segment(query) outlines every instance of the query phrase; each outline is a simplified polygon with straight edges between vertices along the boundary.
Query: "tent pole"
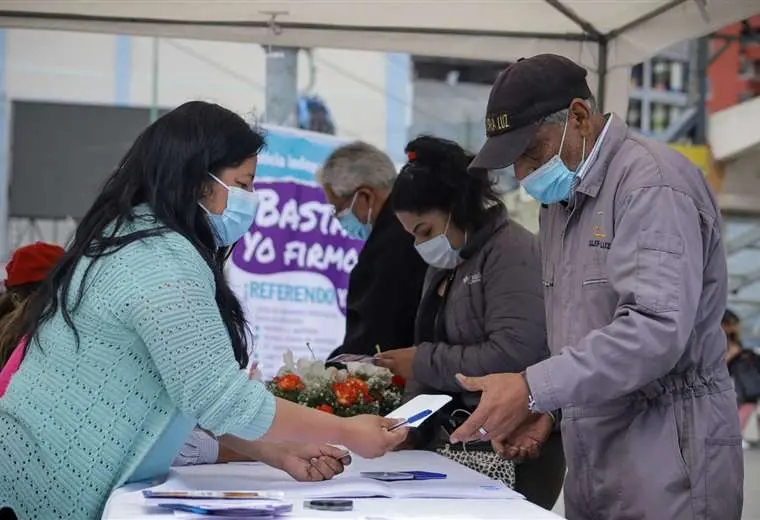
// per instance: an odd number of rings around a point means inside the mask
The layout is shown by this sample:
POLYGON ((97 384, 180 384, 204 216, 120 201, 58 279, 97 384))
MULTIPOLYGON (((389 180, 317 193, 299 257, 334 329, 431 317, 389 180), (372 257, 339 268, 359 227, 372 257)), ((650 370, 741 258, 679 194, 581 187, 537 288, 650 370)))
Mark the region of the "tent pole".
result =
POLYGON ((159 66, 159 38, 155 36, 152 40, 152 63, 151 94, 150 117, 150 121, 151 123, 155 122, 158 118, 159 66))
POLYGON ((266 77, 265 100, 265 123, 284 126, 295 126, 295 115, 298 98, 297 81, 297 67, 298 49, 291 47, 266 47, 266 77))
POLYGON ((697 40, 697 73, 698 89, 697 112, 695 143, 701 145, 707 144, 707 110, 706 105, 708 93, 708 78, 707 78, 709 63, 709 41, 707 37, 702 37, 697 40))
POLYGON ((596 100, 600 113, 605 113, 606 83, 608 68, 608 39, 604 37, 599 39, 598 44, 599 48, 598 57, 599 62, 598 73, 598 80, 596 100))

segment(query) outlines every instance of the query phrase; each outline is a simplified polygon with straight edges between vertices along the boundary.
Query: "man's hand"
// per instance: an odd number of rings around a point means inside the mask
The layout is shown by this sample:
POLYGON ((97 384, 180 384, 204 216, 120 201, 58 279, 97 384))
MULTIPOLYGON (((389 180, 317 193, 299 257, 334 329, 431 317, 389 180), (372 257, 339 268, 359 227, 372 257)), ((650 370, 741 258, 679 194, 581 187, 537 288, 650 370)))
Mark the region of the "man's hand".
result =
POLYGON ((278 444, 274 443, 268 443, 262 451, 261 461, 286 472, 297 481, 308 482, 328 480, 343 472, 345 466, 351 463, 350 455, 344 450, 325 444, 307 444, 303 445, 291 443, 278 444))
POLYGON ((414 358, 416 351, 416 347, 408 347, 379 353, 374 356, 377 365, 388 369, 395 374, 400 376, 407 380, 413 379, 412 369, 414 358))
POLYGON ((451 436, 452 443, 480 440, 492 440, 498 438, 508 438, 523 422, 529 415, 528 403, 529 399, 529 389, 522 375, 513 373, 490 374, 483 377, 466 377, 459 374, 457 378, 461 386, 466 390, 473 392, 482 392, 479 405, 469 418, 451 436))
POLYGON ((549 414, 531 414, 508 438, 499 438, 492 440, 492 445, 495 451, 503 457, 511 460, 520 461, 531 458, 537 458, 540 453, 540 447, 548 438, 553 428, 554 422, 549 414))

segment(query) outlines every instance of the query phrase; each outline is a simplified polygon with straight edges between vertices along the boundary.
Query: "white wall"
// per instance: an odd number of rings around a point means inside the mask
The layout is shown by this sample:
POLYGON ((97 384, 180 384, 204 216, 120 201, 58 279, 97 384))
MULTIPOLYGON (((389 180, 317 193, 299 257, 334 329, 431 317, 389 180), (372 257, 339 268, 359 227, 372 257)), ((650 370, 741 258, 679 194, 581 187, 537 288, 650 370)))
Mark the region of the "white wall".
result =
MULTIPOLYGON (((7 185, 10 166, 10 106, 14 100, 25 100, 148 107, 153 99, 153 39, 149 38, 71 32, 0 29, 0 109, 0 131, 0 169, 0 186, 7 185)), ((410 61, 407 55, 316 48, 313 53, 316 75, 312 93, 320 96, 330 108, 339 136, 351 139, 361 139, 387 150, 397 159, 402 154, 409 122, 403 110, 411 105, 410 61)), ((256 44, 160 39, 158 46, 158 105, 163 108, 172 108, 186 101, 198 99, 216 102, 248 118, 260 116, 265 112, 266 56, 263 48, 256 44)), ((4 196, 0 196, 0 268, 8 251, 25 243, 40 240, 63 243, 74 229, 71 222, 56 221, 44 222, 10 221, 6 235, 5 218, 7 207, 4 196)), ((299 89, 304 89, 310 80, 309 59, 302 51, 299 55, 299 89)))
MULTIPOLYGON (((126 105, 150 106, 152 98, 153 47, 151 38, 128 38, 128 66, 119 77, 117 36, 109 35, 45 31, 7 30, 6 90, 9 100, 17 99, 108 104, 119 103, 117 81, 128 80, 126 105)), ((160 106, 171 108, 193 98, 217 102, 245 116, 261 115, 264 111, 264 88, 266 81, 265 52, 260 46, 253 44, 164 39, 159 41, 158 101, 160 106)), ((381 147, 386 145, 386 53, 326 49, 318 49, 314 52, 316 68, 316 81, 313 91, 324 99, 332 111, 339 134, 350 138, 363 139, 381 147)), ((309 77, 307 57, 302 52, 299 57, 299 88, 305 87, 309 77)))
POLYGON ((115 38, 111 36, 60 32, 7 30, 5 67, 6 95, 9 101, 17 99, 111 104, 114 100, 115 84, 114 64, 115 52, 115 38))

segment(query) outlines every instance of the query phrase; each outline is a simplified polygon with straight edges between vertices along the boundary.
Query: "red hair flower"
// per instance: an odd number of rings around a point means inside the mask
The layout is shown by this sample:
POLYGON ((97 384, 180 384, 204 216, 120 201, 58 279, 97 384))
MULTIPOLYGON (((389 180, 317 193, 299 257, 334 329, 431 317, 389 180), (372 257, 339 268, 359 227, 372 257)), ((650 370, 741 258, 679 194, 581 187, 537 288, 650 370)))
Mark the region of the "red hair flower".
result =
POLYGON ((412 151, 408 151, 410 152, 407 152, 408 161, 414 161, 416 158, 416 152, 412 151))

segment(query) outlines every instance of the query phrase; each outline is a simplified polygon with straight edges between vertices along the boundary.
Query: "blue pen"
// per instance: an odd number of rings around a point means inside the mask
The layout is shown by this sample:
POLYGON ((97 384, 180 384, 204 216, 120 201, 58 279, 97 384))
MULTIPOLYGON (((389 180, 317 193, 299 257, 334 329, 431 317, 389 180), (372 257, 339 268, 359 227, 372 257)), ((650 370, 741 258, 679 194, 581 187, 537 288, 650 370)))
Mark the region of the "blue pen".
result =
POLYGON ((408 424, 412 424, 418 421, 427 417, 433 413, 431 409, 426 409, 414 415, 391 427, 388 431, 393 431, 408 424))

